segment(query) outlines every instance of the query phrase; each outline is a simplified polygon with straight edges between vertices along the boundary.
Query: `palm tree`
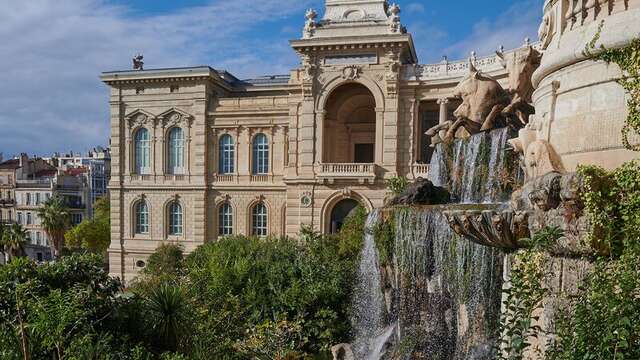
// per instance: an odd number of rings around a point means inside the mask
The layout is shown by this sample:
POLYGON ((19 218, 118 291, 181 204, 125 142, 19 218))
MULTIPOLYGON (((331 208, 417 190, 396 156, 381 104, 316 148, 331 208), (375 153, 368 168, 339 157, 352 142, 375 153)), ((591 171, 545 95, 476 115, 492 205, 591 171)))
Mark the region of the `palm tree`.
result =
POLYGON ((29 235, 27 231, 18 223, 13 223, 9 228, 4 230, 2 236, 2 243, 3 251, 7 257, 7 262, 13 257, 18 257, 24 254, 24 247, 29 240, 29 235))
POLYGON ((179 286, 168 284, 163 284, 151 292, 146 300, 146 307, 147 313, 151 322, 153 331, 158 338, 160 346, 169 351, 176 351, 178 348, 183 337, 186 335, 188 326, 188 311, 189 313, 188 301, 183 290, 179 286))
POLYGON ((58 196, 54 196, 45 202, 42 207, 38 211, 38 215, 41 220, 42 225, 52 242, 52 245, 54 256, 58 256, 64 245, 64 234, 70 227, 70 213, 63 199, 58 196))

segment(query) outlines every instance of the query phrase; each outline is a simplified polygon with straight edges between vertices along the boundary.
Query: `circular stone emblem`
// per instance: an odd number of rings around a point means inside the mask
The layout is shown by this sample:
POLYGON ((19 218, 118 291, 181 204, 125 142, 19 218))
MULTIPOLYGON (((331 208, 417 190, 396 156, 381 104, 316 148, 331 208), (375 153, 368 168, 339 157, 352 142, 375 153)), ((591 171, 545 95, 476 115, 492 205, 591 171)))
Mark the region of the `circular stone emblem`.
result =
POLYGON ((306 194, 302 196, 300 200, 302 206, 305 207, 310 207, 312 204, 312 200, 310 195, 306 194))

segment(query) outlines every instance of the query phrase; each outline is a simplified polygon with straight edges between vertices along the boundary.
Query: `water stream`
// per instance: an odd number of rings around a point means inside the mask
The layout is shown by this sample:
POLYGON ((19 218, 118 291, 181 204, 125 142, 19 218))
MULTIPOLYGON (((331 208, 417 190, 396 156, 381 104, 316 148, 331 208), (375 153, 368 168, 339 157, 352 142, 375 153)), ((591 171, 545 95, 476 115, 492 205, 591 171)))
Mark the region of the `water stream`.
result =
POLYGON ((379 223, 381 214, 379 210, 374 210, 369 215, 365 224, 364 246, 361 255, 361 261, 359 266, 352 304, 352 326, 354 338, 353 349, 356 359, 369 360, 378 360, 384 355, 387 343, 393 334, 394 326, 388 324, 384 295, 382 291, 382 283, 380 269, 374 235, 375 227, 379 223))
POLYGON ((500 129, 487 133, 482 133, 449 145, 440 144, 434 154, 431 164, 430 180, 436 185, 448 188, 456 201, 451 205, 395 209, 396 236, 394 246, 394 269, 396 280, 394 287, 393 319, 387 319, 380 270, 372 229, 380 220, 380 212, 376 210, 367 219, 365 239, 353 304, 354 352, 356 360, 377 360, 382 358, 390 338, 396 336, 393 358, 404 359, 455 360, 489 360, 493 358, 498 335, 501 296, 503 255, 500 250, 479 245, 457 236, 451 229, 442 211, 482 204, 493 204, 506 202, 513 186, 519 181, 520 174, 514 154, 507 150, 508 129, 500 129))

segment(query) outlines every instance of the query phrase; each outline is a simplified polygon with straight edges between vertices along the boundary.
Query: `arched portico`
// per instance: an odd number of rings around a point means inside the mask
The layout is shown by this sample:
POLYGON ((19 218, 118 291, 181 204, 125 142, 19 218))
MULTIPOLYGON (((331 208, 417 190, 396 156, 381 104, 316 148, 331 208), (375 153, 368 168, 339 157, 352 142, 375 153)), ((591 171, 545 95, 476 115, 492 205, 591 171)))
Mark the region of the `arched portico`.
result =
POLYGON ((324 163, 347 164, 359 163, 370 164, 382 162, 384 115, 384 95, 376 83, 365 77, 361 77, 356 81, 344 81, 344 79, 335 79, 327 84, 321 96, 317 99, 316 106, 318 117, 318 146, 319 162, 324 163))
POLYGON ((323 205, 321 212, 321 228, 324 234, 329 234, 336 233, 339 228, 345 219, 355 207, 362 206, 369 212, 373 210, 373 206, 370 200, 355 191, 338 191, 328 198, 323 205))

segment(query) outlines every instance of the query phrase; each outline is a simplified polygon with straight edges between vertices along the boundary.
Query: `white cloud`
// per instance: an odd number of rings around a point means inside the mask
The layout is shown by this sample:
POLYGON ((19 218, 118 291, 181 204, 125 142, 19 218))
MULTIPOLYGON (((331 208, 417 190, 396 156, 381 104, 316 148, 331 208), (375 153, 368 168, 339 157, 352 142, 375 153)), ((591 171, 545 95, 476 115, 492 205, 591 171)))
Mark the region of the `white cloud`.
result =
POLYGON ((501 45, 508 49, 517 47, 523 44, 525 38, 530 38, 533 42, 537 37, 537 31, 542 16, 541 12, 542 10, 538 0, 524 0, 516 2, 503 13, 494 19, 486 19, 476 23, 473 27, 472 33, 466 38, 443 49, 444 54, 448 55, 450 59, 460 59, 467 58, 473 50, 480 56, 492 53, 501 45))
POLYGON ((5 157, 21 152, 45 154, 53 151, 80 150, 108 142, 109 133, 107 88, 97 78, 104 71, 130 68, 131 55, 138 52, 144 53, 147 68, 211 64, 218 68, 226 68, 240 76, 252 76, 268 71, 285 72, 296 63, 296 57, 283 40, 282 45, 270 46, 259 40, 272 34, 253 33, 248 37, 247 32, 270 21, 276 21, 294 14, 301 14, 312 0, 236 0, 232 2, 213 0, 209 5, 185 9, 169 15, 145 16, 136 15, 127 8, 109 5, 105 0, 31 0, 3 2, 0 18, 0 46, 3 55, 0 59, 0 77, 4 86, 0 86, 0 151, 5 153, 5 157))
POLYGON ((424 13, 425 11, 425 7, 423 4, 417 3, 410 3, 406 6, 406 10, 411 13, 424 13))

